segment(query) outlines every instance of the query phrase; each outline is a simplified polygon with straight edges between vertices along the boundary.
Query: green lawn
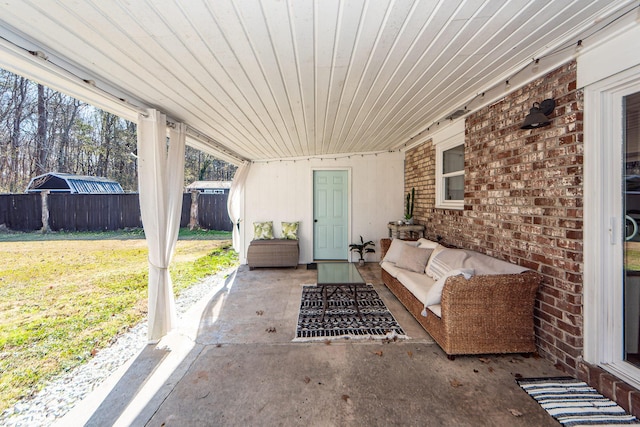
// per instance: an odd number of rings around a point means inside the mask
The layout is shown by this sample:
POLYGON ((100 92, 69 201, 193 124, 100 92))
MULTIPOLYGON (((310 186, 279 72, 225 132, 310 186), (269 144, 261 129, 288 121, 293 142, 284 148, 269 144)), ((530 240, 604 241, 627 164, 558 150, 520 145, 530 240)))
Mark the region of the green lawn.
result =
POLYGON ((625 269, 633 271, 640 271, 640 242, 625 242, 625 269))
MULTIPOLYGON (((46 235, 35 233, 0 233, 0 376, 0 413, 19 399, 37 391, 52 377, 88 360, 93 354, 113 341, 115 337, 145 318, 147 307, 147 244, 140 229, 127 232, 93 233, 57 233, 46 235)), ((237 255, 230 246, 230 233, 192 232, 185 230, 181 234, 170 269, 176 295, 202 278, 225 268, 237 265, 237 255)))

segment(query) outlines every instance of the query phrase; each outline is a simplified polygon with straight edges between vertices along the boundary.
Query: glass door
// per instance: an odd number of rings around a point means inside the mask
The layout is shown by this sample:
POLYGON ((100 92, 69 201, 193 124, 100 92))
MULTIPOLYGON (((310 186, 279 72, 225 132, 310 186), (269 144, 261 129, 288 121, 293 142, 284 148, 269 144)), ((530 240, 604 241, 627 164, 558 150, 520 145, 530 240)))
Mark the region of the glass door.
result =
POLYGON ((624 158, 623 179, 623 196, 625 219, 624 270, 624 360, 640 368, 640 92, 622 97, 623 135, 623 154, 624 158))

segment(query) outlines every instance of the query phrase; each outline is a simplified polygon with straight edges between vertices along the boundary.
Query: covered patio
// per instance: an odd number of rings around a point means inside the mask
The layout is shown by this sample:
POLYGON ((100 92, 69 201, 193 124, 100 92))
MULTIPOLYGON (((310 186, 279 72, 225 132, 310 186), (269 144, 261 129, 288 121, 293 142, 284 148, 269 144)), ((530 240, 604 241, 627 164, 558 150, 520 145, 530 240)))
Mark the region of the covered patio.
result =
MULTIPOLYGON (((504 413, 499 399, 524 399, 513 410, 542 417, 514 385, 514 376, 554 375, 553 365, 599 389, 634 414, 640 414, 640 368, 626 359, 640 353, 638 315, 626 320, 621 313, 638 313, 640 297, 625 299, 626 285, 640 286, 639 275, 625 277, 624 174, 640 167, 639 141, 629 141, 629 158, 623 158, 625 135, 640 135, 621 128, 625 114, 638 115, 640 102, 625 104, 628 96, 640 97, 640 28, 638 0, 319 1, 302 0, 114 2, 47 0, 6 0, 1 6, 0 60, 3 67, 138 123, 140 189, 151 256, 149 290, 150 342, 178 342, 168 350, 149 348, 132 366, 123 390, 152 387, 143 393, 107 394, 95 417, 161 422, 185 415, 184 423, 245 417, 229 421, 276 423, 324 414, 332 424, 356 424, 364 420, 401 420, 409 425, 448 408, 440 420, 457 424, 486 423, 516 425, 528 419, 504 413), (215 295, 187 330, 176 328, 169 265, 177 231, 175 220, 185 143, 240 166, 229 195, 235 246, 244 265, 255 223, 274 222, 277 235, 281 223, 299 222, 300 265, 332 258, 353 261, 348 245, 362 237, 376 241, 388 233, 387 224, 403 217, 404 195, 416 188, 415 222, 425 226, 425 237, 486 254, 539 272, 543 277, 535 302, 536 349, 543 359, 511 357, 464 358, 445 364, 440 350, 416 330, 411 341, 381 345, 368 343, 292 344, 287 331, 293 328, 299 286, 315 277, 307 271, 239 271, 227 290, 215 295), (340 179, 339 257, 321 252, 323 232, 318 225, 316 180, 335 173, 340 179), (534 127, 522 126, 526 116, 551 100, 554 105, 534 127), (451 171, 442 160, 442 155, 456 156, 458 166, 451 171), (154 396, 151 401, 129 406, 134 396, 154 396)), ((369 280, 379 285, 378 273, 369 280)), ((379 251, 368 260, 379 261, 379 251)))
POLYGON ((558 424, 515 383, 517 377, 545 377, 563 375, 550 362, 538 357, 517 355, 459 357, 452 362, 381 283, 379 265, 369 262, 359 270, 366 281, 373 284, 410 339, 385 342, 377 340, 316 342, 312 343, 293 342, 302 286, 315 281, 316 271, 301 266, 297 269, 249 269, 244 265, 219 288, 184 316, 177 329, 155 346, 149 346, 57 424, 66 426, 77 425, 103 426, 108 425, 414 425, 466 426, 489 425, 535 426, 558 424))

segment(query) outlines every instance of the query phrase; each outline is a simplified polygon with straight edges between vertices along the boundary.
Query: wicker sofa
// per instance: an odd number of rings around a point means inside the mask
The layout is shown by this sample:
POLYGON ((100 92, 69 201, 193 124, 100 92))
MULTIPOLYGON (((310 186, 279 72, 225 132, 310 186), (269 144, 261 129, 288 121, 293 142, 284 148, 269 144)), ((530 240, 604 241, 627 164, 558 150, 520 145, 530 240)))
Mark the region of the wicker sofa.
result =
MULTIPOLYGON (((385 284, 440 346, 449 357, 465 354, 520 353, 535 353, 534 321, 533 313, 535 297, 542 277, 536 272, 475 252, 458 249, 448 249, 429 241, 426 246, 433 249, 421 278, 420 272, 403 270, 401 262, 395 263, 385 259, 392 243, 391 239, 381 239, 382 258, 382 279, 385 284), (440 281, 443 286, 439 304, 425 306, 425 290, 434 285, 437 280, 427 276, 430 261, 436 263, 447 250, 456 252, 454 257, 460 265, 452 267, 471 267, 476 273, 467 280, 463 275, 453 275, 440 281)), ((424 244, 419 241, 406 245, 418 247, 424 244)))

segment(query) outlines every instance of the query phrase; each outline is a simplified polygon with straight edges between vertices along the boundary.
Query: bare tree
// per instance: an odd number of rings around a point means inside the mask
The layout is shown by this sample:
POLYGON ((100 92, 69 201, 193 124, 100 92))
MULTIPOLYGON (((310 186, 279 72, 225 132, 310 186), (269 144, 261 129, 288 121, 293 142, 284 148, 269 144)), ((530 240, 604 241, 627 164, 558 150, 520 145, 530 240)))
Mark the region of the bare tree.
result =
MULTIPOLYGON (((22 192, 32 177, 51 171, 55 171, 106 177, 117 180, 126 191, 137 191, 136 140, 136 124, 125 120, 4 70, 0 70, 0 192, 22 192)), ((187 147, 185 154, 185 184, 198 180, 231 180, 236 167, 200 151, 187 147)))
POLYGON ((45 88, 42 84, 37 84, 37 130, 35 140, 35 167, 33 172, 36 176, 46 173, 47 133, 47 114, 45 88))

